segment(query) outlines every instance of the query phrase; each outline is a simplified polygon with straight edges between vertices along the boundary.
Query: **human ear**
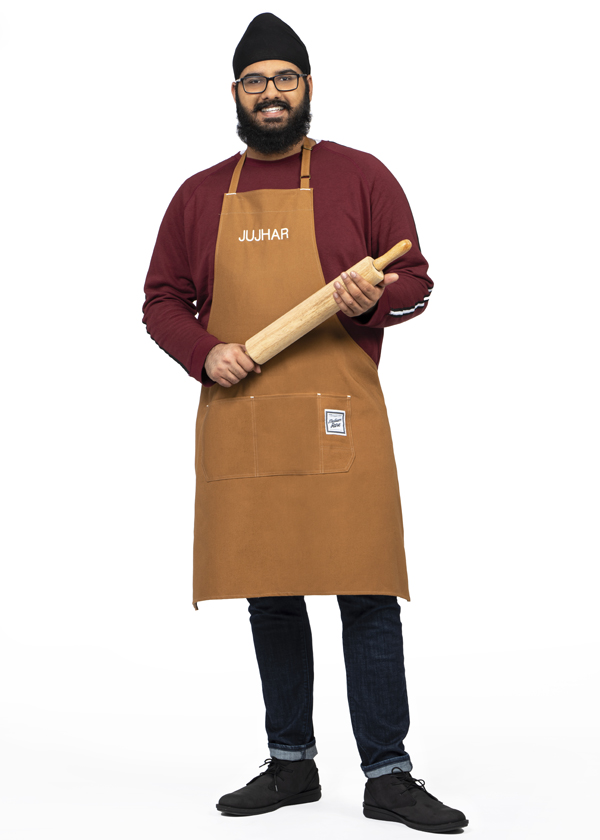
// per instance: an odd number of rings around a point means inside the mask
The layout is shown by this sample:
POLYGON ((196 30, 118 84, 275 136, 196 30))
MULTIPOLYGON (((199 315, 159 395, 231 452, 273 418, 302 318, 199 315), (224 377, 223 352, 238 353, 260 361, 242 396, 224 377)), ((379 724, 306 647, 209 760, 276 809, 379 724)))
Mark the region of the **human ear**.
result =
POLYGON ((308 75, 305 81, 307 83, 309 91, 309 101, 312 100, 313 90, 313 83, 312 76, 308 75))

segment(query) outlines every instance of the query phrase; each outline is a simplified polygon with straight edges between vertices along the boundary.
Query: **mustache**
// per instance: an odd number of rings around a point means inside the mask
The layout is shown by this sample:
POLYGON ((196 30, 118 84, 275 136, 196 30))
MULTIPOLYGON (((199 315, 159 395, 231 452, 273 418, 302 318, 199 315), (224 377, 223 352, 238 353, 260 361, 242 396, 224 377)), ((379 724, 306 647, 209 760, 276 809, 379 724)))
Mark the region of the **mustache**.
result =
POLYGON ((249 106, 247 110, 241 104, 238 97, 236 87, 236 109, 238 120, 237 133, 240 138, 248 147, 268 155, 290 150, 297 142, 307 135, 311 120, 310 101, 307 87, 301 103, 293 107, 283 100, 278 98, 264 100, 254 106, 249 106), (279 118, 266 120, 264 127, 256 117, 260 109, 276 105, 285 108, 290 117, 284 121, 279 118))
POLYGON ((271 107, 278 106, 286 110, 291 110, 289 105, 285 102, 277 99, 278 100, 267 100, 262 102, 258 104, 253 108, 253 112, 257 113, 267 108, 271 107))

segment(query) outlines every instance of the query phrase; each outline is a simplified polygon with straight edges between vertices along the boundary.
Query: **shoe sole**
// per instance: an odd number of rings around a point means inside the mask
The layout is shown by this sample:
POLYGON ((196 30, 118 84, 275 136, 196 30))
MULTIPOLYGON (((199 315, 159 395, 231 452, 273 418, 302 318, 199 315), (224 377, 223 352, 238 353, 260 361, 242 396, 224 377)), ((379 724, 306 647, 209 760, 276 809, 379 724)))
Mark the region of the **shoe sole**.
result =
POLYGON ((238 816, 247 816, 265 813, 272 811, 284 806, 307 803, 317 801, 321 798, 321 785, 318 788, 303 792, 292 796, 277 803, 259 808, 239 808, 234 806, 222 805, 217 804, 216 808, 225 815, 238 816))
POLYGON ((466 827, 469 821, 467 819, 454 821, 454 822, 432 826, 415 823, 402 817, 396 813, 391 811, 373 806, 363 804, 363 813, 365 817, 379 820, 400 822, 411 828, 418 830, 434 833, 441 833, 454 830, 460 828, 466 827))

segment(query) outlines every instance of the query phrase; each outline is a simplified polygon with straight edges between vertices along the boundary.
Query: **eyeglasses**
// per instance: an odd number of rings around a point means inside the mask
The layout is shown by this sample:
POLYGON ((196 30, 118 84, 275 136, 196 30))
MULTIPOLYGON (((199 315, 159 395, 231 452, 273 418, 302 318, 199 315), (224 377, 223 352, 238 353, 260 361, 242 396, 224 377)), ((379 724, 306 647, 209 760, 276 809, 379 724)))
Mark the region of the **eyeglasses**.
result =
POLYGON ((290 73, 288 74, 282 74, 272 77, 266 77, 262 75, 249 75, 234 82, 237 85, 240 81, 245 92, 249 94, 258 94, 263 93, 266 89, 269 81, 273 81, 276 89, 281 92, 288 92, 298 89, 299 78, 304 78, 309 74, 302 74, 290 73))

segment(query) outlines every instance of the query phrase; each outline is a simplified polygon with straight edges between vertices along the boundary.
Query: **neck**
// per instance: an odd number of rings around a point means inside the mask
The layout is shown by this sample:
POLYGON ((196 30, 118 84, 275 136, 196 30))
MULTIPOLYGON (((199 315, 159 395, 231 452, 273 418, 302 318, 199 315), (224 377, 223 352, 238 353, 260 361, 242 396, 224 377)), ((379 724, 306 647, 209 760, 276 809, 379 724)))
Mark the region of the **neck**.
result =
POLYGON ((272 161, 282 159, 292 155, 299 154, 306 139, 304 138, 296 144, 290 149, 283 152, 272 154, 264 154, 255 150, 248 146, 246 152, 248 158, 250 158, 265 161, 272 161))

